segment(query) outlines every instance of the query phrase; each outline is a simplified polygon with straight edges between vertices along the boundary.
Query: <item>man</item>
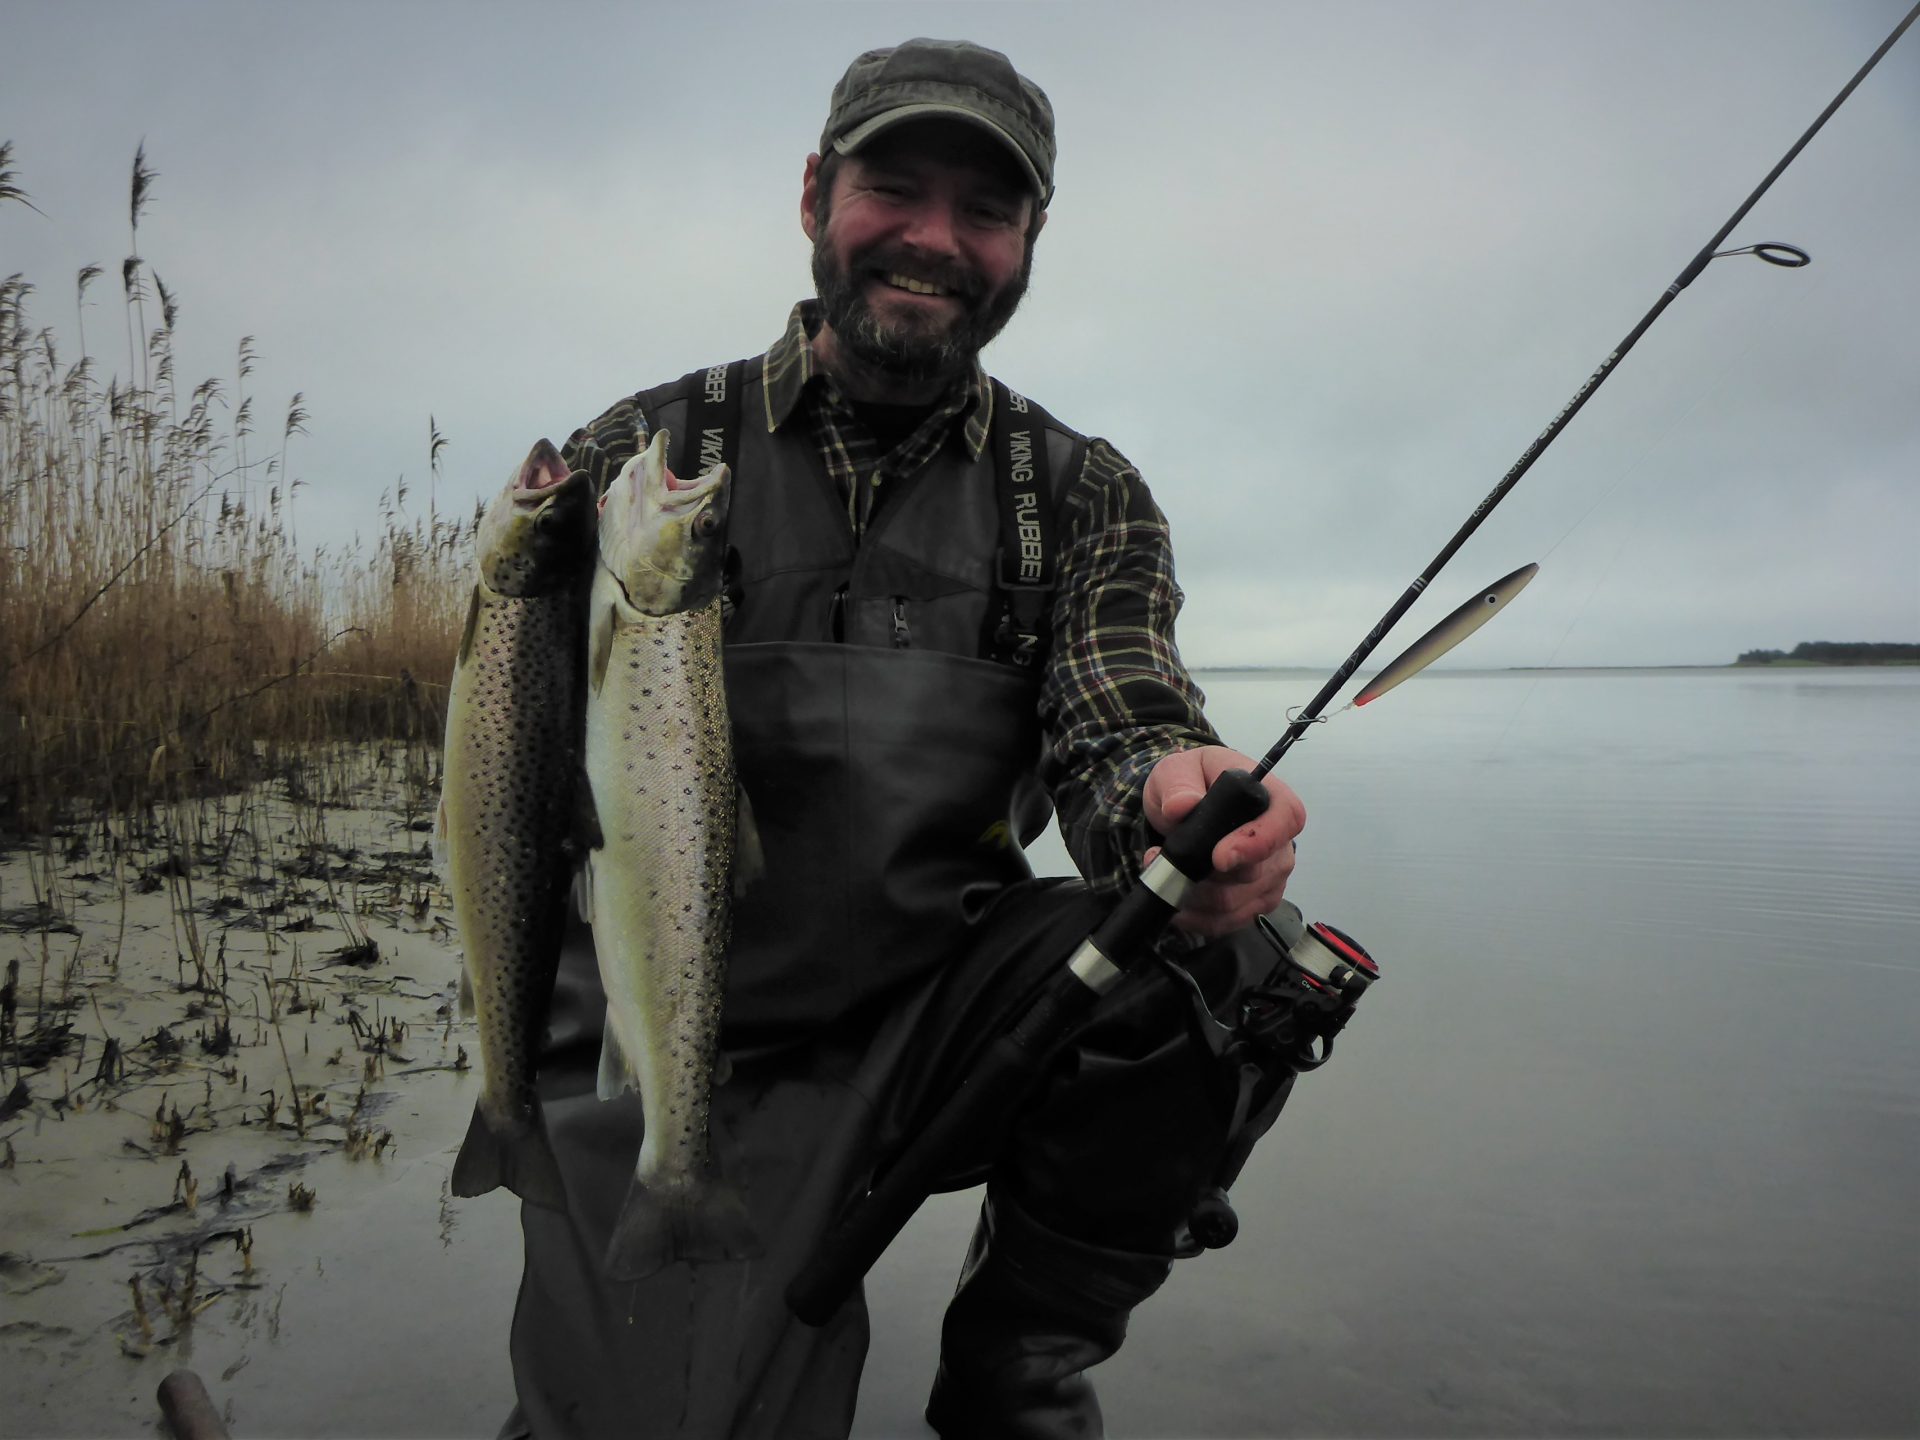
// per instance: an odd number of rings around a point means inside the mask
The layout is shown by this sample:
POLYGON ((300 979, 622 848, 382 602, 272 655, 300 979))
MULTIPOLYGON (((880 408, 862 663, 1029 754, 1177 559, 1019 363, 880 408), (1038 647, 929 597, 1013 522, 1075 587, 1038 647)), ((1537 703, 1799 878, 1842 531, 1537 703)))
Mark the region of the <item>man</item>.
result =
MULTIPOLYGON (((1164 519, 1127 461, 987 379, 976 357, 1018 307, 1053 191, 1054 135, 1050 102, 999 53, 963 43, 918 40, 858 57, 835 89, 819 153, 807 158, 800 205, 818 293, 763 358, 702 371, 622 401, 570 440, 564 458, 603 487, 657 428, 671 431, 676 471, 700 468, 691 435, 722 436, 734 471, 726 680, 740 769, 766 847, 766 877, 736 907, 722 1042, 732 1074, 714 1093, 713 1141, 722 1175, 743 1189, 766 1253, 746 1262, 677 1265, 637 1283, 611 1282, 599 1266, 639 1141, 638 1104, 594 1098, 603 1004, 586 933, 570 935, 539 1075, 543 1106, 568 1187, 568 1214, 524 1207, 527 1259, 512 1341, 519 1406, 505 1433, 839 1436, 849 1429, 868 1329, 860 1298, 818 1330, 794 1321, 781 1297, 841 1209, 1072 948, 1219 772, 1251 762, 1219 745, 1173 643, 1176 590, 1164 519), (1049 795, 1086 884, 1033 881, 1018 848, 1045 824, 1049 795)), ((1158 974, 1115 990, 991 1153, 953 1156, 952 1186, 989 1183, 980 1226, 947 1317, 928 1419, 944 1437, 1098 1435, 1101 1415, 1083 1371, 1118 1349, 1130 1311, 1164 1282, 1194 1203, 1216 1176, 1232 1120, 1177 984, 1158 974)), ((1218 1010, 1271 969, 1275 955, 1245 927, 1281 902, 1305 812, 1288 787, 1271 779, 1269 811, 1219 844, 1215 875, 1180 910, 1188 966, 1218 1010)))

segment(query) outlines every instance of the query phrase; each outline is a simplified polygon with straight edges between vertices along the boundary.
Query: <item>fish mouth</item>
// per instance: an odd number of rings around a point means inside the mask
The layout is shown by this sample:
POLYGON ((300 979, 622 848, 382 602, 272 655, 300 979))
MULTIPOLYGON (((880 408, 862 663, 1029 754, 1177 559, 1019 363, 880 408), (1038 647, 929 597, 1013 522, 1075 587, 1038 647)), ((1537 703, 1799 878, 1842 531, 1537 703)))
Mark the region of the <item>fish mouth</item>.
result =
POLYGON ((542 437, 532 449, 515 478, 511 492, 514 506, 537 527, 550 523, 556 506, 578 489, 583 476, 581 472, 572 472, 550 441, 542 437))
POLYGON ((545 532, 562 525, 571 525, 580 514, 579 500, 584 493, 584 472, 570 475, 542 487, 515 491, 513 497, 516 509, 523 522, 531 525, 536 532, 545 532))
POLYGON ((663 465, 661 469, 661 481, 658 504, 663 512, 672 515, 690 514, 708 501, 728 481, 729 473, 726 465, 717 465, 713 470, 692 479, 681 480, 663 465))
MULTIPOLYGON (((731 474, 726 464, 716 464, 709 472, 687 479, 676 476, 667 464, 666 456, 671 434, 663 429, 656 432, 646 449, 637 457, 640 463, 622 476, 632 485, 631 498, 641 508, 651 508, 675 518, 693 513, 724 487, 731 474)), ((600 507, 604 511, 611 488, 601 497, 600 507)))
POLYGON ((516 497, 544 495, 562 487, 572 476, 567 465, 549 439, 541 438, 532 448, 516 475, 513 488, 516 497))

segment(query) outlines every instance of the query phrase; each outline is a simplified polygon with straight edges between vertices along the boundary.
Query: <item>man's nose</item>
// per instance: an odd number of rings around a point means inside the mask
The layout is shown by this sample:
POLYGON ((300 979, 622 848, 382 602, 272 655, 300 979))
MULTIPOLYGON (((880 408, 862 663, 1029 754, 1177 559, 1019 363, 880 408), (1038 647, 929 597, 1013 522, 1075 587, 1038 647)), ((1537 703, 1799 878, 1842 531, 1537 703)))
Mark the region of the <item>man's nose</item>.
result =
POLYGON ((914 208, 902 238, 915 248, 927 253, 950 257, 959 255, 957 216, 951 203, 938 199, 929 199, 914 208))

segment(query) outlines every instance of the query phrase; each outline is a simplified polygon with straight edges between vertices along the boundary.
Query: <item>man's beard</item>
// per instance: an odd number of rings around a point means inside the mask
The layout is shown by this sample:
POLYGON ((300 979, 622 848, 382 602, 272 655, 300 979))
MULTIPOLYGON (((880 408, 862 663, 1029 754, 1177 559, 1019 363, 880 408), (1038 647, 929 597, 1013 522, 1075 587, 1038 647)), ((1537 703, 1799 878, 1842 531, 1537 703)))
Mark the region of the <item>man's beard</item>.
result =
POLYGON ((958 266, 929 266, 928 261, 895 251, 873 250, 857 257, 849 267, 838 266, 827 244, 827 230, 823 216, 812 254, 812 273, 825 321, 852 357, 876 369, 914 382, 954 379, 971 369, 980 351, 1006 327, 1028 289, 1034 247, 1027 243, 1020 272, 996 296, 983 296, 979 276, 958 266), (889 320, 875 313, 865 297, 863 279, 874 271, 907 273, 928 280, 953 294, 961 303, 962 314, 945 328, 916 324, 912 318, 889 320))

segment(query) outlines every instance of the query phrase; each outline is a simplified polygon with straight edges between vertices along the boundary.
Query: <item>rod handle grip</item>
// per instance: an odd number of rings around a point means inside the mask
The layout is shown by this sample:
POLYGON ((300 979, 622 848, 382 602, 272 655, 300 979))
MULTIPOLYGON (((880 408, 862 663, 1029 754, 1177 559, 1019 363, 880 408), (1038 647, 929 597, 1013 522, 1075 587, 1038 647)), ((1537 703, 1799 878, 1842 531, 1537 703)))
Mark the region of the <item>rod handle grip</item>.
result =
POLYGON ((1220 773, 1196 807, 1180 821, 1163 845, 1163 855, 1192 881, 1202 881, 1213 873, 1212 854, 1219 842, 1237 828, 1258 818, 1268 809, 1272 793, 1247 770, 1234 769, 1220 773))

